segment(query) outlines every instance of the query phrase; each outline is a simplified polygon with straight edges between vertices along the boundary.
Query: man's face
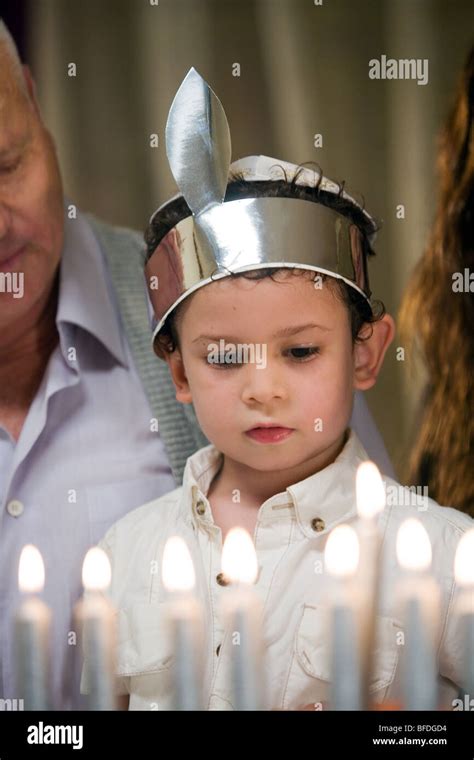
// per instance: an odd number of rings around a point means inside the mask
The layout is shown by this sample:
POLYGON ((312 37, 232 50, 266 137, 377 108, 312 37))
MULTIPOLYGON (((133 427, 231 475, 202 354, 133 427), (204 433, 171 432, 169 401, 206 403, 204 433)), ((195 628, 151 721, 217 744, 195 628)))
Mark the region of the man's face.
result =
POLYGON ((44 127, 31 96, 22 90, 16 77, 12 63, 4 49, 0 46, 0 273, 23 273, 24 291, 22 298, 14 298, 11 292, 0 292, 0 330, 7 330, 21 319, 26 323, 44 307, 50 293, 60 258, 63 239, 63 201, 60 175, 52 139, 44 127))
POLYGON ((197 291, 185 304, 178 323, 182 358, 189 388, 189 397, 177 395, 178 400, 192 401, 202 430, 219 450, 235 461, 261 471, 296 468, 306 462, 321 460, 342 437, 349 423, 353 402, 354 357, 348 309, 330 286, 315 288, 311 277, 282 272, 272 278, 253 281, 243 278, 218 280, 197 291), (260 368, 256 362, 217 365, 209 362, 209 346, 221 338, 227 343, 255 345, 255 357, 266 355, 266 366, 260 368), (279 441, 270 443, 256 440, 245 432, 263 422, 293 429, 291 433, 279 441), (278 332, 295 327, 295 334, 278 336, 278 332), (311 324, 305 328, 296 332, 296 328, 311 324))

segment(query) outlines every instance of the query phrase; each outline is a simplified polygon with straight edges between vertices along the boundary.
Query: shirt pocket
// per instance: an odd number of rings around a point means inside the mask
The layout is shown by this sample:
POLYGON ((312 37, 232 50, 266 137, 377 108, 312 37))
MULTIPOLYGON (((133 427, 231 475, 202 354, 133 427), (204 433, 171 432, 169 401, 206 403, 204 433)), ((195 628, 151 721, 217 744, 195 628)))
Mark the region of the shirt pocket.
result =
POLYGON ((126 608, 119 609, 117 615, 117 649, 116 672, 119 678, 127 680, 130 697, 130 709, 141 710, 155 710, 170 709, 173 690, 174 657, 172 645, 166 627, 165 614, 166 606, 165 602, 137 602, 126 608))
MULTIPOLYGON (((286 709, 294 709, 302 705, 320 702, 328 703, 331 696, 331 645, 328 628, 328 608, 321 606, 305 605, 295 636, 293 654, 282 706, 286 709)), ((402 629, 400 622, 390 617, 378 616, 376 621, 377 635, 372 674, 369 689, 372 699, 376 702, 383 701, 394 679, 399 659, 399 647, 397 643, 397 636, 402 629)))
POLYGON ((119 609, 117 615, 117 627, 118 647, 116 667, 118 676, 129 676, 168 670, 173 664, 173 659, 172 643, 167 634, 165 622, 165 614, 166 606, 164 602, 147 603, 143 602, 137 602, 127 608, 119 609))

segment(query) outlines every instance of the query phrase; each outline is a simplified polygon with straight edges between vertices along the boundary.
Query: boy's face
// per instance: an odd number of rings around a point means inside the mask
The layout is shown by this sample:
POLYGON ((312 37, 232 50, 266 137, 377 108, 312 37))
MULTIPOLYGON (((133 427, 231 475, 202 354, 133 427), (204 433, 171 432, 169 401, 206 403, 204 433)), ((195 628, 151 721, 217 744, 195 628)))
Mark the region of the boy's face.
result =
MULTIPOLYGON (((299 469, 305 463, 314 471, 332 461, 339 451, 351 415, 354 389, 373 386, 374 357, 367 346, 353 348, 349 310, 327 281, 319 288, 315 288, 314 275, 295 275, 288 271, 261 280, 223 278, 200 289, 184 302, 177 326, 181 345, 168 359, 177 391, 177 399, 184 403, 192 402, 203 433, 219 450, 236 462, 256 470, 299 469), (269 423, 291 429, 291 433, 276 442, 260 441, 248 435, 248 431, 262 423, 269 423), (236 363, 216 365, 210 359, 220 359, 215 350, 221 340, 242 351, 236 363), (285 330, 294 334, 280 334, 285 330)), ((381 364, 385 347, 377 364, 381 364)))

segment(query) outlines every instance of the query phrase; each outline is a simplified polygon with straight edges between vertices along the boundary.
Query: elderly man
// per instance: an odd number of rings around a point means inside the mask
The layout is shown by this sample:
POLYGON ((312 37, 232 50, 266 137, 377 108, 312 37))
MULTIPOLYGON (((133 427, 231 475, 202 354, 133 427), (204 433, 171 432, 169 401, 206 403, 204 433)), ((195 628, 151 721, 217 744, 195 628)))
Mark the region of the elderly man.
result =
POLYGON ((28 68, 22 68, 10 36, 2 22, 0 32, 0 507, 0 697, 22 698, 15 690, 15 658, 12 620, 18 600, 18 560, 23 544, 34 543, 44 556, 46 574, 45 597, 54 614, 54 635, 51 643, 53 704, 57 707, 80 706, 76 677, 70 674, 77 642, 71 611, 81 592, 81 565, 85 553, 123 513, 179 485, 186 456, 207 442, 190 415, 188 422, 178 406, 166 367, 152 354, 141 255, 141 237, 129 231, 112 228, 86 218, 64 200, 59 169, 53 141, 42 122, 28 68))
MULTIPOLYGON (((84 554, 122 514, 180 485, 186 458, 208 442, 200 430, 192 407, 178 404, 166 363, 152 354, 140 235, 127 230, 112 228, 83 215, 64 198, 54 144, 41 119, 29 70, 21 65, 10 34, 0 20, 0 566, 0 698, 23 698, 16 690, 13 620, 19 597, 17 576, 19 555, 24 544, 35 543, 44 558, 46 574, 44 597, 53 610, 52 661, 52 706, 63 709, 82 707, 78 681, 80 666, 72 612, 81 591, 81 567, 84 554)), ((365 421, 354 423, 367 449, 390 475, 390 469, 383 444, 359 398, 355 410, 365 421)))

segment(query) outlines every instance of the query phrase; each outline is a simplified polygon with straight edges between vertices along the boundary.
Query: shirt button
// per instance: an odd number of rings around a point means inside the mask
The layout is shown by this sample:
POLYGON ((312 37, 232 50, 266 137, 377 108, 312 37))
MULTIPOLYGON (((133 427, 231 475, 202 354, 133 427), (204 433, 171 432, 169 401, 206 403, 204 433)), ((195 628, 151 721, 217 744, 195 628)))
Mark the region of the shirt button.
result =
POLYGON ((229 583, 228 579, 225 577, 224 573, 220 572, 216 577, 216 580, 219 585, 223 586, 227 586, 229 583))
POLYGON ((219 644, 216 649, 216 655, 219 656, 221 647, 221 644, 219 644))
POLYGON ((18 517, 22 514, 24 510, 24 506, 22 502, 18 500, 11 500, 7 506, 7 510, 10 515, 14 517, 18 517))
POLYGON ((316 532, 320 532, 324 530, 325 528, 325 523, 323 519, 319 518, 313 518, 311 522, 311 528, 316 532))
POLYGON ((197 503, 196 507, 196 511, 199 515, 203 515, 205 512, 205 505, 203 501, 201 500, 200 499, 197 503))

